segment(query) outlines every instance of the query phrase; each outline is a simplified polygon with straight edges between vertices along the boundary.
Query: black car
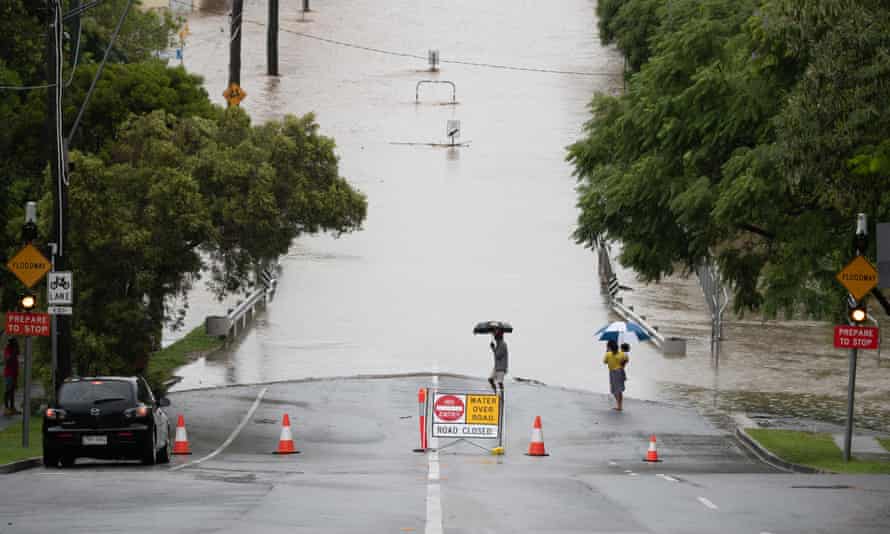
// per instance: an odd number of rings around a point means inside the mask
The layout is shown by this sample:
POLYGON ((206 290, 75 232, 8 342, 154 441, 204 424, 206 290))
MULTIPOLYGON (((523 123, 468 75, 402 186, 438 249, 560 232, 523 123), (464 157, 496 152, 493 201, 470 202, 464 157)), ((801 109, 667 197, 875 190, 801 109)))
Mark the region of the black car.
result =
POLYGON ((172 444, 169 420, 162 407, 169 406, 169 399, 162 397, 156 400, 146 381, 141 377, 82 377, 67 379, 60 388, 54 405, 46 409, 43 420, 43 464, 48 467, 56 467, 60 461, 63 466, 72 466, 78 457, 106 459, 139 459, 146 465, 169 462, 172 444))

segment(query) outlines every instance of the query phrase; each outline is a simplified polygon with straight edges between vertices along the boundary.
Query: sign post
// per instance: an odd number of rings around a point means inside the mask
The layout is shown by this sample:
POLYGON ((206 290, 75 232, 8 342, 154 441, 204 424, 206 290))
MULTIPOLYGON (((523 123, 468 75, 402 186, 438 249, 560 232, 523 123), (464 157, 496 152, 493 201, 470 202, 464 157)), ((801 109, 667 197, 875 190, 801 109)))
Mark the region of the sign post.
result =
MULTIPOLYGON (((837 274, 836 279, 850 292, 848 305, 849 309, 860 308, 860 301, 878 284, 878 273, 868 260, 862 256, 866 249, 867 229, 867 223, 866 214, 860 212, 857 216, 856 234, 853 239, 856 257, 837 274)), ((836 345, 846 337, 850 340, 849 375, 846 425, 845 432, 843 457, 845 462, 849 462, 851 455, 854 409, 855 384, 858 353, 859 347, 852 341, 854 338, 861 339, 856 335, 843 336, 836 328, 836 345)), ((863 317, 867 316, 863 301, 861 310, 863 317)), ((851 327, 860 327, 850 318, 851 327)))

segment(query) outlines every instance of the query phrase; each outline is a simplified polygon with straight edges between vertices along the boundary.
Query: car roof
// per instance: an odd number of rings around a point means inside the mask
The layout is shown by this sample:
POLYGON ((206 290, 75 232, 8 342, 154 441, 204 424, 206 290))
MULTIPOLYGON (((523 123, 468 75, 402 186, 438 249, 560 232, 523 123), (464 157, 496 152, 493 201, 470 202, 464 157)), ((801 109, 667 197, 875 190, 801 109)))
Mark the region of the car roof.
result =
POLYGON ((123 376, 90 376, 88 377, 70 377, 65 379, 64 383, 70 383, 92 381, 124 381, 132 383, 136 383, 138 377, 130 376, 129 377, 123 376))

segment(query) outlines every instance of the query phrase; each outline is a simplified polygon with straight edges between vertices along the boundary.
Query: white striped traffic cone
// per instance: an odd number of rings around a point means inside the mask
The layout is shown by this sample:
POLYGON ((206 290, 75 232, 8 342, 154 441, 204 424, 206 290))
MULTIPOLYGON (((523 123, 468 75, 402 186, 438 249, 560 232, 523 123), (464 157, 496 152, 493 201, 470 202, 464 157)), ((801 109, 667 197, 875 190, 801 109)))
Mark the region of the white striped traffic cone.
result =
POLYGON ((187 455, 191 454, 190 448, 187 436, 183 415, 181 413, 178 418, 175 436, 174 446, 172 451, 174 455, 187 455))
POLYGON ((545 451, 542 429, 541 417, 537 415, 534 421, 532 434, 527 455, 532 456, 550 456, 545 451))
POLYGON ((280 435, 279 444, 276 454, 295 454, 300 452, 296 450, 290 426, 289 414, 284 414, 282 423, 282 427, 280 435))

